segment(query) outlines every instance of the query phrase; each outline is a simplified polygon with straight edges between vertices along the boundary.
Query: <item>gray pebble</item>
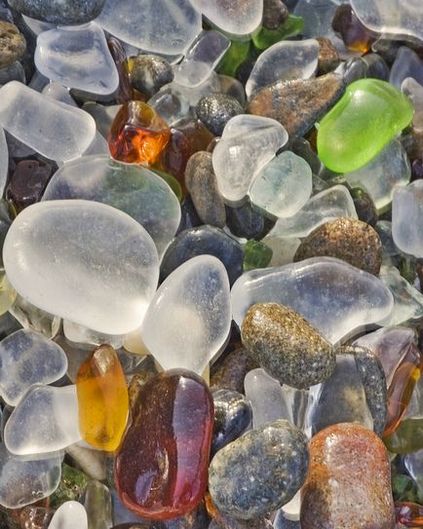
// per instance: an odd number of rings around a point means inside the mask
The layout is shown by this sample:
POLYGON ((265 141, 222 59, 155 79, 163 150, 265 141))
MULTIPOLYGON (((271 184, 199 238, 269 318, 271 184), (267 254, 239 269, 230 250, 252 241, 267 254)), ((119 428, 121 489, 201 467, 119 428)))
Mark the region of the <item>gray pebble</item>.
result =
POLYGON ((25 15, 36 19, 55 24, 70 25, 76 25, 83 24, 95 19, 100 13, 106 1, 104 0, 9 0, 9 5, 21 13, 25 15))
POLYGON ((198 103, 196 107, 196 112, 197 116, 212 133, 217 136, 221 136, 225 126, 230 119, 235 116, 243 113, 243 108, 236 98, 226 94, 218 94, 203 97, 198 103))
POLYGON ((278 420, 251 431, 225 447, 214 456, 209 469, 209 491, 213 501, 221 512, 240 519, 255 519, 279 508, 290 501, 303 484, 307 475, 309 456, 307 446, 307 439, 303 432, 285 420, 278 420))
POLYGON ((131 67, 130 78, 133 87, 150 98, 159 91, 161 87, 171 82, 174 77, 173 71, 171 66, 164 58, 154 55, 146 55, 140 54, 131 58, 131 67))

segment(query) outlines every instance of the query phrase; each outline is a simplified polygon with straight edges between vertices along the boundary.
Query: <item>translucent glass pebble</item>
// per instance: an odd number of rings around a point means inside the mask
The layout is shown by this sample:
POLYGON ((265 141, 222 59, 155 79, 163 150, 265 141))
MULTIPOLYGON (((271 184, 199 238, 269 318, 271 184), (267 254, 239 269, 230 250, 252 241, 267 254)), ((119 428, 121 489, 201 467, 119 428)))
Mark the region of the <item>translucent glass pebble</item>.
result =
POLYGON ((66 105, 41 94, 17 81, 12 81, 0 88, 0 125, 22 142, 47 158, 58 161, 67 161, 81 156, 93 141, 96 129, 94 119, 83 110, 66 105))
POLYGON ((392 229, 393 239, 397 247, 405 253, 419 258, 423 258, 423 232, 421 228, 423 221, 423 180, 417 180, 404 187, 400 187, 395 190, 393 198, 392 211, 392 229))
POLYGON ((313 196, 297 213, 290 217, 278 219, 274 227, 269 234, 269 236, 291 237, 300 238, 305 237, 311 233, 314 229, 328 221, 341 217, 358 218, 354 203, 350 193, 346 187, 341 185, 336 185, 313 196))
POLYGON ((274 157, 276 153, 288 140, 288 135, 284 127, 275 120, 268 118, 243 114, 236 116, 227 123, 220 140, 213 151, 213 166, 217 179, 218 186, 222 195, 228 202, 237 203, 245 197, 252 181, 259 171, 274 157))
POLYGON ((17 331, 3 339, 0 343, 0 393, 6 403, 15 407, 31 385, 38 384, 49 384, 61 378, 66 373, 68 364, 66 355, 58 344, 29 329, 17 331))
POLYGON ((141 337, 147 348, 165 370, 173 368, 184 368, 202 374, 210 359, 218 352, 225 342, 229 334, 231 321, 230 289, 227 273, 221 261, 211 255, 202 255, 188 260, 169 275, 159 288, 149 307, 141 329, 141 337))
POLYGON ((414 78, 418 83, 423 83, 423 62, 417 54, 417 53, 406 46, 401 46, 398 51, 394 62, 392 66, 389 79, 390 83, 399 88, 401 87, 403 81, 407 78, 414 78))
POLYGON ((394 140, 373 160, 368 164, 358 170, 345 175, 346 180, 351 187, 359 187, 367 191, 373 200, 378 211, 379 212, 383 211, 392 201, 394 190, 397 186, 405 186, 409 182, 411 175, 411 169, 407 154, 400 141, 394 140))
POLYGON ((310 167, 304 159, 289 151, 285 151, 274 158, 265 166, 261 170, 254 180, 248 192, 251 202, 272 216, 279 217, 290 217, 302 208, 310 197, 312 190, 312 172, 310 167))
POLYGON ((388 33, 413 36, 423 40, 423 14, 420 1, 416 0, 351 0, 351 5, 359 19, 366 27, 379 33, 388 33))
POLYGON ((148 169, 139 165, 122 163, 111 159, 107 156, 92 156, 80 158, 61 167, 52 177, 43 195, 43 200, 72 199, 82 199, 100 202, 110 205, 128 214, 141 224, 151 236, 156 245, 159 254, 161 255, 173 238, 179 225, 181 216, 181 209, 177 197, 163 179, 148 169))
POLYGON ((119 82, 118 71, 108 48, 106 39, 103 30, 95 22, 84 26, 55 28, 44 32, 38 36, 36 49, 34 58, 36 66, 39 72, 49 79, 60 83, 67 87, 95 94, 104 95, 111 94, 118 88, 119 82))
POLYGON ((263 11, 263 0, 191 0, 192 5, 205 16, 211 23, 227 33, 234 35, 245 35, 253 33, 261 23, 263 11))
POLYGON ((401 84, 401 88, 402 92, 406 94, 411 100, 414 106, 413 127, 417 132, 423 132, 423 86, 414 79, 408 76, 401 84))
POLYGON ((134 0, 119 0, 118 8, 115 0, 107 0, 100 16, 96 21, 108 32, 125 42, 137 48, 148 51, 166 55, 175 55, 185 52, 193 40, 201 31, 201 15, 191 4, 189 0, 134 0))
POLYGON ((308 40, 296 41, 284 40, 276 43, 261 54, 255 63, 245 87, 247 96, 249 97, 261 88, 277 81, 286 81, 296 79, 307 79, 311 77, 315 74, 317 67, 319 51, 319 43, 314 39, 306 39, 308 40))
POLYGON ((267 423, 280 419, 285 419, 293 423, 293 420, 290 405, 287 401, 287 396, 278 380, 275 379, 268 374, 262 368, 249 371, 246 376, 244 382, 245 393, 247 398, 251 403, 253 411, 253 427, 258 428, 267 423))
POLYGON ((299 313, 331 343, 335 344, 363 326, 372 323, 380 322, 391 313, 393 306, 393 297, 389 290, 379 279, 340 260, 328 257, 318 257, 280 267, 254 270, 243 274, 235 283, 232 290, 233 319, 240 326, 249 307, 256 303, 274 302, 290 307, 299 313))
POLYGON ((80 502, 74 501, 67 501, 62 504, 55 512, 47 529, 88 529, 88 519, 86 509, 80 502))
POLYGON ((61 450, 72 444, 81 440, 78 423, 78 400, 75 386, 56 387, 36 385, 30 388, 13 412, 6 424, 4 432, 4 441, 8 450, 14 454, 21 455, 42 454, 61 450))
POLYGON ((3 193, 7 180, 8 175, 9 161, 9 156, 8 147, 4 131, 0 126, 0 192, 3 193))
POLYGON ((226 36, 217 31, 211 30, 204 31, 199 35, 190 48, 184 58, 178 65, 174 67, 174 81, 181 85, 189 87, 195 87, 201 85, 210 75, 229 47, 231 42, 226 36))
POLYGON ((0 443, 0 505, 7 508, 14 509, 20 508, 48 497, 54 492, 60 483, 61 475, 61 467, 63 456, 59 454, 53 455, 47 458, 39 459, 33 459, 16 457, 7 450, 4 443, 0 443))
POLYGON ((21 295, 39 308, 67 319, 101 333, 110 334, 126 334, 138 328, 156 288, 159 274, 157 251, 153 241, 144 228, 127 214, 104 204, 82 200, 58 200, 38 203, 27 208, 16 218, 8 232, 4 246, 3 255, 6 272, 11 283, 21 295))

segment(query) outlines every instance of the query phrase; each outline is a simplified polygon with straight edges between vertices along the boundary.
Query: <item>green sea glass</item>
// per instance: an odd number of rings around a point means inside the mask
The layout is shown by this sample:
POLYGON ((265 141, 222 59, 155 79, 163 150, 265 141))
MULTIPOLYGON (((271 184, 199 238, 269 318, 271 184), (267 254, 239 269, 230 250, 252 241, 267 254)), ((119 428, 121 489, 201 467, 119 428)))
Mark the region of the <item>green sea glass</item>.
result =
POLYGON ((361 79, 348 86, 344 95, 326 116, 321 121, 318 126, 317 145, 319 158, 326 167, 337 173, 343 173, 357 170, 368 163, 412 121, 413 115, 413 106, 407 97, 387 82, 375 79, 361 79))

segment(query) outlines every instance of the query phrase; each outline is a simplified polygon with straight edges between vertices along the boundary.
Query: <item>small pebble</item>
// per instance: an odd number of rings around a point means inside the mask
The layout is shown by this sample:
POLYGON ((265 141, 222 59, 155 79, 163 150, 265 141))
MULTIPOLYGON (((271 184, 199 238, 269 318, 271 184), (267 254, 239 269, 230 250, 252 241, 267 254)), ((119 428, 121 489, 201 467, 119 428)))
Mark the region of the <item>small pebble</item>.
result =
POLYGON ((281 0, 264 0, 263 5, 263 16, 262 25, 267 29, 275 30, 284 22, 286 21, 289 15, 288 9, 285 5, 281 0))
POLYGON ((209 490, 212 498, 219 510, 236 518, 243 519, 252 519, 257 518, 286 504, 301 487, 307 475, 308 459, 307 440, 303 433, 285 420, 279 420, 247 433, 218 452, 211 462, 209 470, 209 490))
POLYGON ((282 383, 300 389, 306 388, 324 381, 331 375, 335 368, 335 354, 330 344, 299 314, 290 308, 274 303, 258 303, 249 308, 242 324, 242 342, 254 359, 272 376, 282 383))
POLYGON ((151 97, 159 91, 161 87, 173 81, 174 74, 171 66, 164 58, 154 55, 146 55, 140 54, 129 59, 131 85, 137 90, 148 97, 151 97))
POLYGON ((213 454, 242 435, 249 426, 252 419, 252 411, 251 406, 244 395, 235 391, 227 389, 220 389, 212 393, 214 404, 214 430, 212 442, 212 452, 213 454))
POLYGON ((95 19, 100 13, 105 3, 105 0, 52 0, 47 2, 43 0, 9 0, 10 7, 29 17, 56 25, 81 25, 95 19))
POLYGON ((185 182, 196 210, 203 223, 222 228, 226 225, 226 215, 225 206, 218 190, 216 178, 213 168, 212 161, 212 155, 204 151, 199 151, 191 156, 185 170, 185 182))
POLYGON ((382 258, 382 245, 378 234, 371 226, 357 219, 341 218, 324 224, 317 228, 304 239, 295 254, 294 261, 297 262, 313 257, 322 256, 334 257, 341 259, 354 266, 367 272, 375 275, 379 274, 382 258))
POLYGON ((320 37, 316 39, 318 41, 320 48, 319 47, 318 66, 318 71, 320 75, 326 74, 334 70, 338 66, 340 62, 340 58, 337 50, 330 39, 324 37, 320 37))
POLYGON ((221 136, 226 123, 233 117, 243 113, 243 109, 240 103, 235 97, 225 94, 221 94, 217 93, 201 98, 196 107, 196 112, 197 116, 212 133, 217 136, 221 136))
POLYGON ((210 384, 212 389, 217 389, 224 388, 235 391, 242 394, 244 390, 244 379, 246 374, 251 370, 259 366, 254 362, 250 356, 244 348, 238 348, 228 353, 223 360, 218 360, 212 367, 210 384))
POLYGON ((15 25, 6 21, 0 20, 0 68, 4 68, 11 65, 16 61, 21 59, 26 49, 26 42, 24 37, 15 25))
POLYGON ((342 78, 335 74, 331 73, 320 77, 304 80, 300 79, 291 81, 278 81, 260 90, 251 100, 247 110, 252 114, 273 118, 281 123, 286 129, 290 136, 302 136, 311 129, 315 122, 322 118, 341 96, 344 90, 344 84, 342 78))

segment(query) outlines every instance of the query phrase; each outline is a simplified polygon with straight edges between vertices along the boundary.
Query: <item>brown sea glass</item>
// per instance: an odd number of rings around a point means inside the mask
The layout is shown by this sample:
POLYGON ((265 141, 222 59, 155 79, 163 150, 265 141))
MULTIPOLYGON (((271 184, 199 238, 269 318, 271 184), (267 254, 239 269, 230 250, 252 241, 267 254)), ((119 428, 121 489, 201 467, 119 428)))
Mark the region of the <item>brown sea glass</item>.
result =
POLYGON ((152 107, 140 101, 133 101, 124 104, 117 114, 112 124, 109 139, 109 147, 112 157, 120 161, 128 163, 140 163, 150 165, 154 164, 159 158, 162 152, 168 143, 170 138, 170 130, 166 123, 155 111, 152 107))
POLYGON ((421 355, 417 347, 413 344, 411 344, 406 354, 395 371, 388 388, 387 400, 388 414, 387 421, 384 433, 384 437, 390 435, 398 428, 399 424, 405 413, 416 384, 420 377, 422 360, 421 355))
POLYGON ((132 411, 132 423, 128 429, 116 457, 115 468, 115 477, 116 487, 124 505, 141 517, 158 520, 164 520, 182 516, 190 512, 202 501, 207 485, 207 474, 213 426, 213 403, 211 394, 203 379, 192 372, 178 369, 159 374, 148 381, 141 389, 136 403, 132 411))
POLYGON ((335 31, 341 35, 345 45, 349 50, 365 54, 370 50, 372 44, 378 36, 366 28, 360 21, 349 4, 343 4, 338 7, 332 21, 332 26, 335 31))
POLYGON ((6 187, 6 199, 12 202, 17 212, 21 211, 25 208, 39 201, 41 198, 46 186, 57 167, 49 163, 35 160, 23 160, 18 163, 6 187))

